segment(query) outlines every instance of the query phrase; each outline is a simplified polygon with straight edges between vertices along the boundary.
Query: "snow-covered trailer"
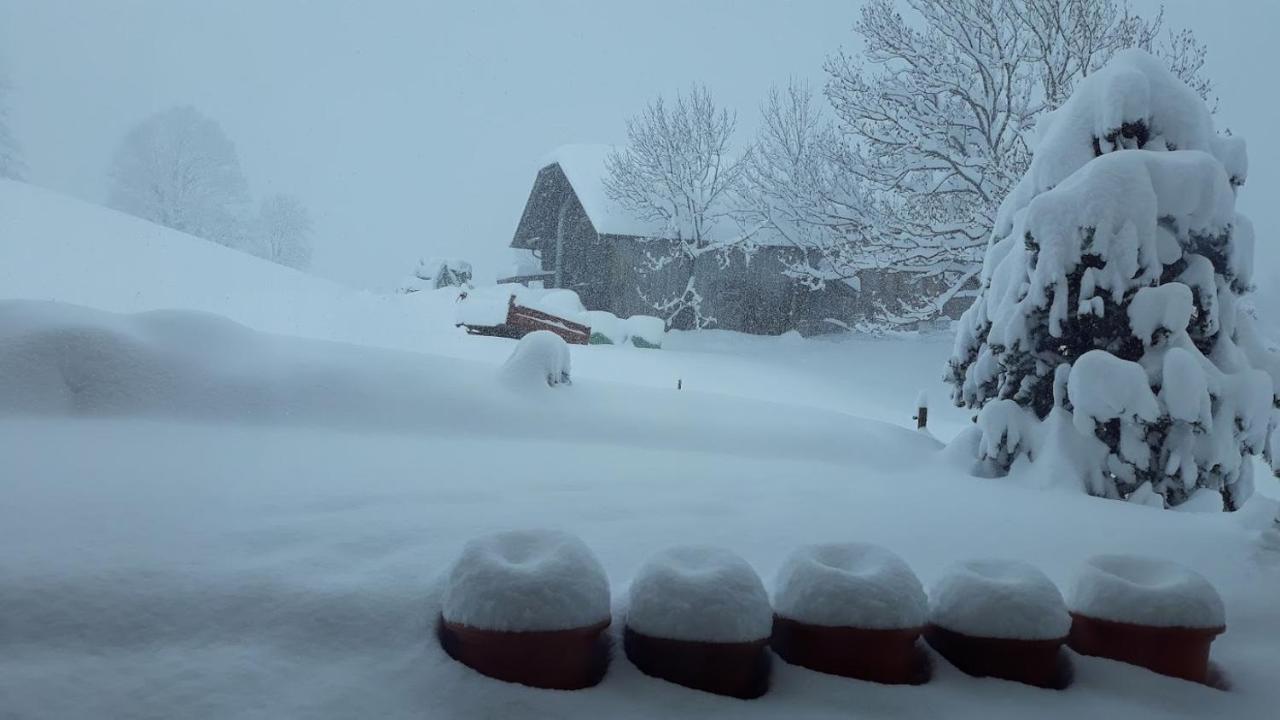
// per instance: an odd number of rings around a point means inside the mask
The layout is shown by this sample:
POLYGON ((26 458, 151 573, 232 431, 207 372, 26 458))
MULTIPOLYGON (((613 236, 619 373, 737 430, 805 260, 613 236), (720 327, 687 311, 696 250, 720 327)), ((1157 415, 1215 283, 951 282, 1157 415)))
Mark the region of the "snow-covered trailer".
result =
POLYGON ((477 308, 478 312, 461 313, 457 325, 463 327, 471 334, 519 339, 536 330, 548 330, 558 335, 568 343, 586 345, 589 341, 591 333, 590 327, 546 312, 518 304, 513 294, 508 299, 505 316, 484 313, 485 308, 481 307, 477 308))

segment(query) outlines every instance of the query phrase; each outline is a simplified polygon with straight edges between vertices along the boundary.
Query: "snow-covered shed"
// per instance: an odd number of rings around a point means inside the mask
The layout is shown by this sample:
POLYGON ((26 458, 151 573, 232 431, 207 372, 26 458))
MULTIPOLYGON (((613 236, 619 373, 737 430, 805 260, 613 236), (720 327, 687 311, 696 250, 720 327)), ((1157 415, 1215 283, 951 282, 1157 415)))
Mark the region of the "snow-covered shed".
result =
MULTIPOLYGON (((542 281, 544 286, 576 290, 588 310, 605 310, 621 317, 655 313, 654 304, 682 295, 693 275, 705 316, 714 317, 713 327, 763 334, 779 334, 793 329, 809 334, 834 331, 858 314, 860 301, 858 292, 844 283, 828 283, 824 289, 812 290, 785 272, 802 250, 753 238, 749 254, 738 250, 705 254, 694 260, 679 258, 656 270, 648 258, 665 256, 672 240, 664 238, 661 226, 643 221, 617 205, 605 193, 606 160, 613 149, 610 145, 567 145, 548 155, 538 173, 510 247, 533 252, 542 270, 502 280, 506 282, 542 281)), ((743 231, 726 219, 709 230, 711 241, 732 246, 743 231)), ((673 327, 686 328, 693 324, 691 313, 681 313, 670 319, 673 327)))

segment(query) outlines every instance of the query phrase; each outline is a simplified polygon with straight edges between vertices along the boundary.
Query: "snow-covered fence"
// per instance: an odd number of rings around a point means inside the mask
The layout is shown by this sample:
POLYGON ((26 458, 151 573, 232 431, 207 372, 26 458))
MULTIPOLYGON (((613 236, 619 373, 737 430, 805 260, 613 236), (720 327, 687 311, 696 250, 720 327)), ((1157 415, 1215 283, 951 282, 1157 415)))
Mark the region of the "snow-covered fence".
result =
POLYGON ((979 560, 959 564, 941 576, 927 594, 907 563, 886 549, 857 542, 799 547, 780 567, 771 596, 748 561, 725 549, 702 546, 677 547, 657 554, 644 564, 631 584, 620 629, 606 633, 612 623, 609 582, 598 560, 580 539, 557 531, 512 531, 483 537, 468 543, 447 575, 437 633, 448 655, 490 677, 537 687, 574 690, 600 684, 608 668, 611 643, 621 638, 626 658, 645 674, 712 693, 744 699, 760 697, 769 689, 772 650, 789 663, 828 674, 895 684, 923 684, 930 680, 930 659, 919 638, 959 670, 971 676, 1000 678, 1046 688, 1066 688, 1074 675, 1066 644, 1082 654, 1112 658, 1176 678, 1225 687, 1209 660, 1209 644, 1226 629, 1222 601, 1208 580, 1175 563, 1129 556, 1100 556, 1087 560, 1076 575, 1068 601, 1039 569, 1018 561, 979 560))

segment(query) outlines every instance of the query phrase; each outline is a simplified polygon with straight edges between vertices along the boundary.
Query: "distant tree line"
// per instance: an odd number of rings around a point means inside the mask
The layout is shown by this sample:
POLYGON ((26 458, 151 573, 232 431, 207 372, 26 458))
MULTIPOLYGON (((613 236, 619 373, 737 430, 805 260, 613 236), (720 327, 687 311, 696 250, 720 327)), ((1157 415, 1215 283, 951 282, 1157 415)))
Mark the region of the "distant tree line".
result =
MULTIPOLYGON (((1124 0, 869 0, 852 27, 865 48, 859 55, 838 52, 826 61, 827 82, 821 99, 800 82, 772 90, 762 105, 759 131, 745 147, 732 149, 736 115, 717 105, 706 87, 675 95, 674 104, 659 97, 627 123, 627 145, 611 156, 605 192, 637 216, 662 223, 672 249, 648 260, 653 271, 672 261, 671 254, 749 253, 765 238, 805 250, 786 271, 810 288, 856 279, 867 270, 897 271, 915 279, 919 291, 900 296, 883 306, 871 326, 890 327, 936 318, 950 299, 972 293, 998 205, 1030 165, 1036 120, 1061 105, 1079 80, 1100 68, 1118 51, 1132 46, 1152 51, 1211 105, 1212 84, 1202 75, 1206 49, 1190 30, 1166 29, 1162 12, 1143 18, 1124 0), (733 223, 732 242, 710 242, 710 228, 733 223)), ((693 278, 683 296, 646 299, 668 318, 682 311, 702 319, 693 278)))
POLYGON ((254 209, 234 145, 216 122, 189 106, 179 106, 148 116, 127 132, 117 148, 109 172, 108 204, 118 210, 287 266, 305 270, 310 264, 312 223, 305 205, 293 195, 274 193, 261 198, 254 209))
MULTIPOLYGON (((295 196, 275 192, 252 204, 235 148, 216 122, 187 105, 159 112, 139 122, 122 139, 114 155, 108 178, 108 205, 133 215, 300 270, 310 266, 312 222, 306 206, 295 196)), ((11 90, 4 67, 0 65, 0 179, 25 180, 28 169, 13 128, 10 113, 11 90)))
POLYGON ((20 146, 12 130, 9 100, 11 91, 4 65, 0 61, 0 177, 15 180, 24 180, 26 168, 22 155, 20 146))

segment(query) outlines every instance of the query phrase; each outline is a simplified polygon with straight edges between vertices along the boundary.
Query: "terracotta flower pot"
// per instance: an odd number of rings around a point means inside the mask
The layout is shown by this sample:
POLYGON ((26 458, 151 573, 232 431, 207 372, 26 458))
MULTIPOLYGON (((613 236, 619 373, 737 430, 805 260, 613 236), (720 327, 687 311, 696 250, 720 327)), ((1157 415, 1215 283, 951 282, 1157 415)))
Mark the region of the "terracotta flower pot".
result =
POLYGON ((771 644, 774 651, 788 663, 830 674, 888 684, 923 684, 929 680, 930 672, 927 655, 919 648, 917 641, 921 632, 920 628, 892 629, 871 629, 815 625, 775 616, 771 644))
POLYGON ((610 625, 608 620, 586 627, 552 631, 529 631, 525 632, 485 630, 445 621, 441 618, 438 628, 439 641, 449 656, 485 675, 501 680, 540 688, 574 690, 594 686, 601 681, 607 670, 609 655, 609 642, 603 631, 610 625))
POLYGON ((1072 672, 1069 660, 1061 649, 1066 638, 1030 640, 970 636, 931 624, 924 629, 924 636, 930 646, 961 671, 976 677, 993 677, 1020 682, 1042 688, 1063 689, 1070 685, 1072 672))
POLYGON ((1073 583, 1068 602, 1072 620, 1069 642, 1072 648, 1081 654, 1105 657, 1140 666, 1165 675, 1222 687, 1209 662, 1210 646, 1215 637, 1225 631, 1225 608, 1217 591, 1208 580, 1190 568, 1161 559, 1141 556, 1112 554, 1091 557, 1080 566, 1073 583))
POLYGON ((1098 619, 1072 612, 1073 621, 1068 642, 1072 649, 1084 655, 1099 656, 1144 667, 1161 674, 1207 684, 1210 680, 1210 646, 1214 639, 1225 630, 1224 626, 1204 628, 1156 627, 1098 619))
POLYGON ((710 642, 677 640, 654 637, 637 632, 629 627, 624 631, 624 649, 629 660, 645 674, 688 687, 720 695, 744 699, 760 698, 767 691, 770 666, 767 638, 751 642, 710 642))

